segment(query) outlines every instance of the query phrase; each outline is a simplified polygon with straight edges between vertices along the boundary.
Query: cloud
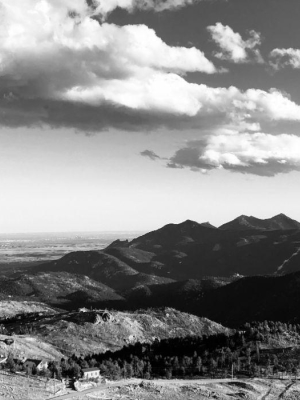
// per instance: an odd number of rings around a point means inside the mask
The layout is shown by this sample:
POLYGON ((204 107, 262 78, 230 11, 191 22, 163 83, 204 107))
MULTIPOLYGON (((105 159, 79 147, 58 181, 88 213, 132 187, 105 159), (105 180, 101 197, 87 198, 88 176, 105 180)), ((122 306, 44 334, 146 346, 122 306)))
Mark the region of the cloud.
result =
POLYGON ((286 173, 295 170, 300 170, 300 137, 293 135, 283 134, 276 136, 259 132, 253 134, 247 133, 241 133, 233 135, 219 135, 207 137, 197 141, 191 141, 184 147, 180 149, 171 157, 169 166, 185 167, 203 172, 218 169, 225 169, 230 171, 270 177, 280 173, 286 173))
POLYGON ((300 107, 285 95, 275 90, 268 92, 252 89, 243 92, 234 87, 224 88, 212 88, 206 85, 190 83, 183 78, 187 72, 217 73, 215 66, 197 48, 172 47, 162 41, 153 30, 144 25, 119 26, 107 23, 100 23, 94 19, 98 3, 88 6, 84 0, 21 0, 0 0, 1 19, 0 36, 0 124, 7 126, 41 126, 45 124, 54 127, 68 127, 86 131, 98 131, 111 128, 135 130, 150 130, 158 127, 198 129, 204 121, 212 127, 233 120, 258 130, 260 120, 300 120, 300 107))
MULTIPOLYGON (((140 132, 163 127, 179 130, 193 130, 198 133, 202 141, 193 142, 179 150, 168 162, 169 168, 185 168, 205 170, 223 168, 237 171, 270 175, 298 168, 297 158, 288 157, 288 151, 297 148, 298 142, 294 137, 274 136, 260 133, 263 122, 300 121, 300 107, 285 94, 275 89, 268 91, 253 89, 242 91, 235 87, 222 88, 187 82, 184 75, 192 71, 211 74, 220 72, 201 50, 195 48, 173 47, 162 41, 153 30, 144 25, 119 26, 106 22, 100 23, 93 18, 99 11, 97 2, 90 6, 83 0, 0 0, 1 27, 0 25, 0 125, 9 127, 32 126, 44 126, 73 128, 85 132, 96 132, 113 128, 140 132), (269 157, 265 151, 260 159, 253 155, 261 148, 263 138, 274 151, 269 157), (247 143, 247 151, 239 153, 238 148, 242 139, 247 143), (287 152, 277 157, 275 153, 286 148, 287 152), (289 138, 294 142, 292 147, 289 138), (221 146, 218 141, 223 140, 221 146)), ((251 50, 255 51, 260 39, 252 33, 244 49, 248 58, 251 50)), ((168 2, 145 2, 147 8, 149 4, 156 4, 158 8, 172 4, 168 2)), ((149 151, 143 155, 157 160, 159 156, 149 151)), ((244 57, 233 52, 235 60, 244 57)), ((184 2, 175 2, 178 6, 184 2)))
POLYGON ((223 24, 219 22, 214 25, 207 27, 208 30, 212 36, 213 40, 217 43, 221 50, 219 53, 215 53, 215 57, 224 60, 230 61, 236 63, 240 63, 257 62, 262 63, 263 61, 261 54, 257 47, 261 45, 261 38, 260 34, 252 29, 249 33, 249 39, 243 40, 240 34, 233 31, 231 27, 223 25, 223 24))
POLYGON ((300 49, 292 49, 294 48, 282 49, 276 48, 270 53, 270 57, 274 60, 270 64, 276 69, 278 69, 283 68, 288 66, 293 68, 294 69, 299 69, 300 67, 300 49))
MULTIPOLYGON (((19 0, 0 0, 1 25, 0 30, 0 100, 2 120, 8 125, 23 124, 33 125, 45 123, 56 126, 57 118, 47 110, 57 108, 55 104, 66 108, 67 114, 73 106, 74 113, 80 104, 86 112, 88 106, 92 109, 87 113, 97 119, 97 115, 110 108, 118 114, 130 114, 130 120, 143 118, 143 111, 157 114, 171 112, 189 115, 194 113, 195 99, 186 97, 182 102, 173 98, 171 106, 164 105, 163 101, 168 102, 187 82, 179 77, 189 72, 216 73, 216 69, 200 50, 195 48, 173 47, 166 44, 156 35, 155 31, 144 25, 119 26, 106 23, 101 24, 93 18, 97 9, 86 4, 84 0, 67 0, 63 2, 56 0, 23 0, 20 4, 19 0), (175 88, 169 93, 163 94, 160 84, 168 91, 174 82, 175 88), (158 99, 163 95, 164 100, 158 99)), ((86 118, 86 130, 92 124, 86 118)))
POLYGON ((157 155, 154 151, 150 150, 145 150, 140 153, 140 154, 145 157, 147 157, 152 160, 154 161, 158 159, 161 159, 161 157, 157 155))
POLYGON ((105 16, 114 10, 118 7, 127 10, 131 12, 137 9, 144 10, 152 10, 156 12, 161 12, 167 10, 173 10, 181 8, 198 2, 202 0, 104 0, 98 1, 94 0, 93 2, 95 6, 96 12, 100 14, 105 16))

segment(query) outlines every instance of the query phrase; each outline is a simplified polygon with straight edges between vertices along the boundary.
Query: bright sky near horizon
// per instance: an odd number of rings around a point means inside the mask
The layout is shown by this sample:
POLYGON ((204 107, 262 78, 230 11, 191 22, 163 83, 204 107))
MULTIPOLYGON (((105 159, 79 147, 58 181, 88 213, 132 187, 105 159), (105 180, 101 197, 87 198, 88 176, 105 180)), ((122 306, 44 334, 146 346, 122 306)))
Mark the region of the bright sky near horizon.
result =
POLYGON ((167 223, 191 219, 201 222, 208 221, 217 226, 242 214, 266 218, 282 212, 300 221, 299 199, 300 157, 300 0, 99 0, 0 0, 0 207, 0 233, 27 232, 153 230, 167 223))

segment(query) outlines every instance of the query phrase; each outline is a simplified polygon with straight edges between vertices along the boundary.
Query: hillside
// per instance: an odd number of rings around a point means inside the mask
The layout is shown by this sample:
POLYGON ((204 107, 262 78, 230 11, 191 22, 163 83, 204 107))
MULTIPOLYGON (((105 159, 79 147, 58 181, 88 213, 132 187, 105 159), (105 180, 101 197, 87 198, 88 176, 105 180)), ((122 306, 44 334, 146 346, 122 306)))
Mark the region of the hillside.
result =
MULTIPOLYGON (((95 281, 100 282, 121 293, 136 286, 143 284, 152 284, 173 282, 173 280, 169 278, 158 277, 140 272, 122 260, 121 254, 119 257, 102 251, 87 251, 85 252, 74 252, 70 253, 56 261, 43 264, 34 268, 33 271, 54 271, 61 272, 63 271, 74 274, 83 274, 95 281)), ((135 265, 137 263, 141 264, 150 261, 148 254, 145 261, 144 251, 137 254, 131 254, 131 264, 135 265)), ((151 257, 155 256, 152 253, 151 257)))
MULTIPOLYGON (((142 285, 136 287, 125 293, 125 296, 129 306, 133 308, 138 304, 141 307, 164 307, 162 306, 173 307, 182 311, 190 311, 191 305, 201 299, 205 293, 214 289, 228 284, 237 278, 226 278, 208 277, 200 280, 194 280, 178 281, 166 284, 148 286, 142 285)), ((197 311, 194 307, 194 311, 197 315, 197 311)))
POLYGON ((13 353, 14 357, 19 359, 28 358, 54 360, 59 360, 63 357, 63 353, 55 346, 49 343, 41 337, 37 337, 33 335, 14 335, 14 344, 9 348, 3 341, 8 337, 0 334, 0 353, 6 356, 10 353, 13 353))
POLYGON ((112 289, 101 283, 93 280, 86 276, 77 274, 73 274, 65 272, 37 272, 39 273, 24 274, 20 276, 12 278, 6 278, 0 277, 0 298, 6 300, 8 297, 14 300, 20 299, 25 300, 29 298, 36 301, 42 301, 55 306, 71 308, 84 304, 115 302, 121 302, 125 300, 112 289))
POLYGON ((44 303, 31 301, 25 301, 19 302, 21 301, 6 300, 8 301, 0 301, 0 319, 12 317, 19 314, 39 313, 48 314, 53 314, 57 312, 57 310, 49 306, 44 303))
POLYGON ((285 322, 300 323, 300 272, 296 272, 288 275, 273 277, 267 276, 247 277, 240 279, 225 286, 217 288, 213 292, 208 292, 197 302, 191 305, 191 311, 196 310, 198 315, 202 315, 229 326, 233 326, 237 327, 248 321, 278 320, 285 322))
POLYGON ((156 338, 163 339, 174 337, 185 337, 191 335, 210 335, 218 333, 229 333, 230 330, 212 321, 168 308, 157 310, 144 310, 133 312, 108 312, 99 310, 76 312, 64 312, 52 316, 40 317, 34 320, 26 317, 20 320, 10 319, 2 322, 8 334, 14 332, 19 333, 30 329, 32 335, 47 342, 66 355, 77 354, 86 354, 94 352, 104 352, 108 350, 117 350, 130 343, 143 342, 153 342, 156 338))

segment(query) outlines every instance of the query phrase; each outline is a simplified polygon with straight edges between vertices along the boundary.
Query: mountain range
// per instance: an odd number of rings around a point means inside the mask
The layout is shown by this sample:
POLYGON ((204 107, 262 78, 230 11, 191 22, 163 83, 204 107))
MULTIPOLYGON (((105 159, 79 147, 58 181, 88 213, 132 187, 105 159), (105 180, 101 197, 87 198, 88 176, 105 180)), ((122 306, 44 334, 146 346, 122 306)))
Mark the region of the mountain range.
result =
POLYGON ((244 230, 253 229, 265 231, 278 230, 283 230, 300 229, 300 223, 297 221, 290 218, 283 214, 279 214, 269 219, 261 219, 251 216, 242 215, 231 221, 220 226, 220 229, 235 230, 244 230))
POLYGON ((264 319, 268 318, 289 320, 300 318, 299 301, 297 291, 300 278, 300 243, 300 223, 282 214, 263 220, 253 217, 242 216, 217 228, 207 223, 199 223, 189 220, 179 224, 170 224, 129 241, 116 241, 103 250, 72 252, 57 260, 45 263, 30 269, 24 274, 1 278, 0 287, 0 298, 15 297, 30 298, 43 301, 49 304, 71 309, 80 305, 114 306, 118 309, 167 306, 215 320, 229 326, 236 326, 246 319, 264 319))
POLYGON ((62 271, 83 274, 110 286, 119 291, 123 291, 140 284, 165 283, 175 280, 200 279, 207 276, 218 276, 229 277, 235 274, 247 276, 284 273, 293 272, 299 269, 300 226, 298 222, 281 214, 267 220, 252 219, 253 217, 240 217, 218 228, 188 220, 179 224, 169 224, 155 231, 150 232, 131 241, 115 241, 105 249, 101 251, 72 252, 58 260, 43 264, 37 267, 37 271, 62 271), (252 221, 250 227, 244 221, 252 221))

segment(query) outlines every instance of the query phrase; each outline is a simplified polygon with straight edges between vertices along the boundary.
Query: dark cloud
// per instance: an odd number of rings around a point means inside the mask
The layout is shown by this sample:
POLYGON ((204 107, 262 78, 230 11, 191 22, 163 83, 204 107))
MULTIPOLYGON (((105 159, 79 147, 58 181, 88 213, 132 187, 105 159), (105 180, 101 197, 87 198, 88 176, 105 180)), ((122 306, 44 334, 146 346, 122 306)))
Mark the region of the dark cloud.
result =
POLYGON ((88 104, 80 103, 73 103, 66 101, 61 101, 45 100, 41 98, 35 99, 18 99, 3 97, 0 100, 0 116, 1 126, 13 128, 22 127, 34 127, 49 126, 53 128, 73 128, 79 131, 93 133, 111 129, 119 129, 125 131, 141 131, 145 132, 165 127, 169 129, 177 129, 190 127, 191 122, 190 118, 163 113, 143 110, 136 110, 106 102, 99 106, 92 106, 88 104))
POLYGON ((154 161, 158 159, 161 159, 161 157, 157 155, 154 151, 150 150, 145 150, 140 153, 140 154, 145 157, 147 157, 154 161))

